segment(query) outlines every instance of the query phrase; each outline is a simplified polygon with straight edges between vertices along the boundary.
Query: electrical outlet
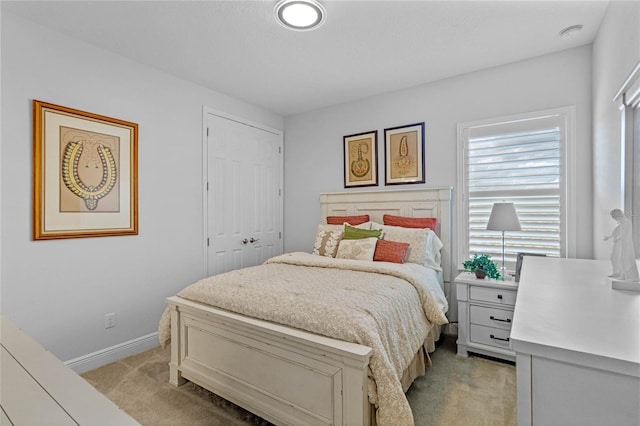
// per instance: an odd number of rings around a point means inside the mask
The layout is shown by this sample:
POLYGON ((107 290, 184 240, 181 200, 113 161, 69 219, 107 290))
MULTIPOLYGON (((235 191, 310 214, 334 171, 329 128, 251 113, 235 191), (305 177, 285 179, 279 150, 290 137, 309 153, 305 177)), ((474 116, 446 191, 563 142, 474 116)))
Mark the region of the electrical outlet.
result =
POLYGON ((104 320, 104 325, 105 329, 115 327, 116 325, 116 314, 114 313, 110 313, 105 315, 104 320))

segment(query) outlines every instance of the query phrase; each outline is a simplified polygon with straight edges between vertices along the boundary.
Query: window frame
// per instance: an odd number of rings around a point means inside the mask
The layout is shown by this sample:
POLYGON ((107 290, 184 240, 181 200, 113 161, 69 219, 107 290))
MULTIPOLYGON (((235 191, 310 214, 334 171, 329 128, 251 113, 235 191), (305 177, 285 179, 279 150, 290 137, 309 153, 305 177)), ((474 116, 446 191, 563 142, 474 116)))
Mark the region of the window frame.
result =
POLYGON ((625 213, 633 222, 633 236, 636 259, 640 259, 640 184, 640 128, 640 63, 639 61, 612 100, 617 103, 621 114, 621 136, 620 140, 621 146, 621 169, 622 207, 625 213))
MULTIPOLYGON (((457 194, 456 198, 457 210, 457 251, 458 265, 469 258, 469 226, 468 219, 469 201, 466 178, 467 174, 466 151, 470 130, 475 128, 495 126, 548 117, 558 117, 561 121, 561 146, 562 164, 560 188, 561 200, 561 257, 575 257, 576 249, 576 221, 568 218, 575 218, 576 208, 575 148, 576 106, 568 106, 518 114, 491 118, 457 124, 457 194)), ((507 270, 513 270, 515 265, 507 264, 507 270)))

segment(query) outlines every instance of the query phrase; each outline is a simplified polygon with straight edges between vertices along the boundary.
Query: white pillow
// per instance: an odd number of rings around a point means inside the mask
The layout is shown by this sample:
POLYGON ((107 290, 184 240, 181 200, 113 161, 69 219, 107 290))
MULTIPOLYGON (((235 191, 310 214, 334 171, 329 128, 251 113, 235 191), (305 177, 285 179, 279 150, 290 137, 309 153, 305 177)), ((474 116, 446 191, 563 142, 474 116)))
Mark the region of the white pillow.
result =
POLYGON ((346 259, 365 260, 372 261, 374 256, 376 245, 378 238, 373 237, 369 238, 354 240, 341 240, 339 244, 337 253, 335 258, 340 259, 346 259))
POLYGON ((427 242, 426 249, 426 260, 424 266, 426 266, 437 271, 442 271, 441 262, 441 250, 443 247, 443 243, 439 238, 436 233, 429 229, 427 242))
MULTIPOLYGON (((317 232, 320 232, 321 230, 340 231, 344 231, 344 224, 340 225, 326 224, 319 224, 317 228, 317 232)), ((354 225, 349 225, 357 228, 370 230, 372 222, 365 222, 365 223, 353 226, 354 225)))
MULTIPOLYGON (((339 242, 342 240, 344 231, 344 225, 319 224, 317 228, 314 244, 313 254, 328 257, 335 257, 339 242)), ((372 222, 365 222, 365 223, 355 226, 357 228, 369 230, 372 222)))
POLYGON ((429 267, 440 271, 440 250, 442 247, 442 243, 435 233, 431 230, 427 228, 408 228, 386 225, 382 225, 374 222, 371 229, 383 229, 383 239, 391 241, 407 243, 411 245, 405 262, 414 263, 429 267))
POLYGON ((324 231, 343 231, 345 226, 341 225, 320 224, 319 224, 317 228, 317 232, 324 231))

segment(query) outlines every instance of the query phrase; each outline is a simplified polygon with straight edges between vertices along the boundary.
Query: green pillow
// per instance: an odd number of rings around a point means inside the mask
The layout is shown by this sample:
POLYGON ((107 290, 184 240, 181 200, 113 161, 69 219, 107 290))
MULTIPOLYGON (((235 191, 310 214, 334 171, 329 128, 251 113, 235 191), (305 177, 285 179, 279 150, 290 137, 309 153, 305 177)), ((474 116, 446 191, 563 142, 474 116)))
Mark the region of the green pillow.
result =
POLYGON ((344 232, 343 239, 348 240, 353 240, 369 238, 375 237, 376 238, 381 238, 382 234, 382 230, 371 230, 358 228, 345 224, 344 227, 344 232))

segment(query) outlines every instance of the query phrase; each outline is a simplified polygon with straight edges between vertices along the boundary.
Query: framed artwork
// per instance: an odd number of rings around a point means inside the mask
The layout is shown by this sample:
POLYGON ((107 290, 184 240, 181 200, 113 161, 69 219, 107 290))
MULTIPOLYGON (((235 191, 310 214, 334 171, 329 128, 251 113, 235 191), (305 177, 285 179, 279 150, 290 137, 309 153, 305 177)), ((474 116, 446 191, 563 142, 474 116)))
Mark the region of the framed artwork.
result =
POLYGON ((378 185, 377 140, 377 131, 371 131, 369 132, 344 136, 344 188, 355 187, 374 186, 378 185))
POLYGON ((35 100, 33 100, 33 240, 39 240, 126 235, 138 235, 137 162, 138 124, 35 100))
POLYGON ((515 274, 515 282, 519 282, 520 280, 521 270, 523 262, 524 257, 527 256, 539 256, 544 257, 547 255, 543 254, 519 252, 518 251, 517 256, 515 274))
POLYGON ((425 183, 424 167, 425 163, 425 145, 424 134, 425 124, 424 122, 409 125, 385 129, 385 185, 425 183))

